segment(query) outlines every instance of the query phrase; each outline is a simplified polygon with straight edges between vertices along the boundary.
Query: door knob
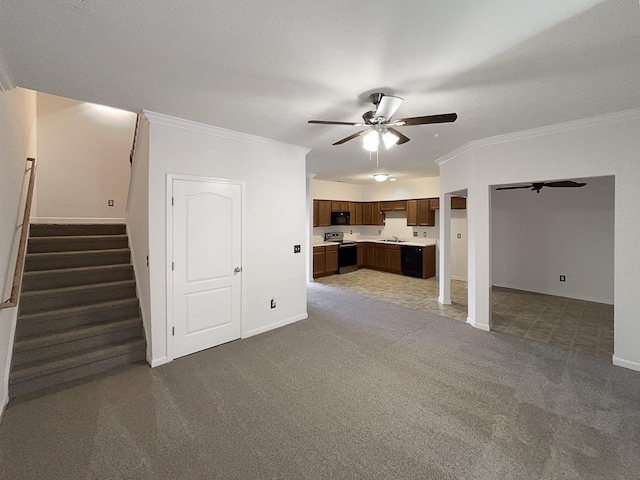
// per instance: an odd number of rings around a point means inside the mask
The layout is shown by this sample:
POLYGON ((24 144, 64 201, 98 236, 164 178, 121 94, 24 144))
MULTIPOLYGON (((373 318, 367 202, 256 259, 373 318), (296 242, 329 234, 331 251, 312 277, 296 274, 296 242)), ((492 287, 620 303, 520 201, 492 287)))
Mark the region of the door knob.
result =
POLYGON ((234 273, 238 273, 242 271, 242 267, 235 267, 234 269, 234 273))

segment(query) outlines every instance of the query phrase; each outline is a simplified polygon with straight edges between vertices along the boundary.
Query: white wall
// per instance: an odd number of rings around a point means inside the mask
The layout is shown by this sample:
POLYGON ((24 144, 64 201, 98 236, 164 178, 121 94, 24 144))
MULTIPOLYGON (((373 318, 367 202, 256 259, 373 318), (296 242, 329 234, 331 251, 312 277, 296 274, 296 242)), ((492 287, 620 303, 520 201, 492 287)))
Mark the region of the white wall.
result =
POLYGON ((130 180, 126 211, 126 221, 129 243, 131 250, 131 259, 135 274, 137 292, 139 300, 147 344, 147 359, 150 364, 153 358, 152 351, 150 309, 150 286, 149 269, 147 265, 147 257, 149 253, 149 142, 149 122, 143 117, 140 121, 130 180))
POLYGON ((167 173, 229 179, 244 182, 245 203, 243 211, 242 337, 254 335, 307 317, 306 302, 306 253, 293 254, 295 244, 305 245, 306 197, 305 149, 261 138, 151 113, 144 112, 150 122, 149 145, 149 213, 150 307, 152 354, 152 365, 159 365, 168 359, 167 341, 166 288, 167 269, 166 234, 166 191, 167 173), (277 299, 277 309, 270 309, 270 298, 277 299))
MULTIPOLYGON (((36 94, 32 90, 14 89, 6 92, 0 91, 0 193, 0 248, 0 302, 7 300, 10 296, 21 227, 26 186, 29 176, 26 170, 26 157, 36 157, 36 94)), ((8 400, 8 380, 17 308, 0 309, 0 416, 8 400)))
POLYGON ((125 206, 130 173, 129 154, 131 148, 136 117, 134 113, 42 93, 38 93, 37 108, 38 136, 38 150, 41 155, 37 186, 37 222, 121 222, 125 215, 125 206), (110 199, 115 201, 113 207, 107 206, 110 199))
POLYGON ((614 177, 600 177, 580 180, 588 184, 581 188, 544 188, 538 193, 526 190, 493 191, 492 196, 492 284, 523 290, 605 303, 613 304, 614 272, 614 177), (566 276, 566 282, 558 281, 561 274, 566 276))
MULTIPOLYGON (((637 240, 640 236, 640 223, 637 219, 637 186, 640 181, 640 110, 633 110, 472 142, 440 159, 440 181, 443 194, 467 188, 467 206, 469 237, 469 320, 480 328, 488 328, 490 323, 491 255, 491 185, 548 180, 615 176, 614 251, 614 364, 640 371, 640 306, 639 287, 640 255, 638 255, 637 240)), ((447 254, 443 251, 441 261, 448 262, 447 254)), ((543 235, 553 234, 545 231, 543 235)))

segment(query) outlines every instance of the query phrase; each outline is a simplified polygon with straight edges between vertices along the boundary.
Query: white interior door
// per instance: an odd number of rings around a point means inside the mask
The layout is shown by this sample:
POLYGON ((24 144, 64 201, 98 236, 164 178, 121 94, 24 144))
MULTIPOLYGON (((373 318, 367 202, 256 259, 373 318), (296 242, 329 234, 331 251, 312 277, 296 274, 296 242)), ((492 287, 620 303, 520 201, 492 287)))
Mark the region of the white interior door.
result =
POLYGON ((172 229, 173 343, 173 357, 176 358, 209 348, 241 337, 241 185, 211 181, 173 180, 173 185, 172 229))

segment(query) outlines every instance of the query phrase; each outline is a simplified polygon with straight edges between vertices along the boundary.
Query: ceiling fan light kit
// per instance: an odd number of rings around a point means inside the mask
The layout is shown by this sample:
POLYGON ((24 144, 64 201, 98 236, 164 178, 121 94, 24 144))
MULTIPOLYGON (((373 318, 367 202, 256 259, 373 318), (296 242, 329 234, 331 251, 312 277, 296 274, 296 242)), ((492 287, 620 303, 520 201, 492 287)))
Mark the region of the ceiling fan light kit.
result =
POLYGON ((389 176, 388 174, 380 173, 378 174, 374 174, 373 177, 377 182, 382 182, 386 181, 389 176))
POLYGON ((313 124, 357 126, 369 128, 355 133, 336 142, 332 145, 339 145, 365 134, 363 141, 363 147, 369 151, 377 151, 381 135, 386 148, 407 143, 410 139, 398 131, 393 127, 399 127, 419 125, 456 122, 457 114, 453 113, 414 117, 391 120, 403 101, 402 98, 381 93, 373 93, 369 97, 377 109, 365 112, 362 116, 364 123, 320 120, 309 120, 308 123, 313 124))

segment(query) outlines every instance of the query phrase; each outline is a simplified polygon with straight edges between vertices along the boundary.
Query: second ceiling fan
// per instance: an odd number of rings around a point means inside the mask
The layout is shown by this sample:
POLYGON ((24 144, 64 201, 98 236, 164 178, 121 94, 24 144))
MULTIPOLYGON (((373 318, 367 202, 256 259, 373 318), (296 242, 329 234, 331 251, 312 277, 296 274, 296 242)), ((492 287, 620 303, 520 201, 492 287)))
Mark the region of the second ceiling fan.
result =
POLYGON ((409 142, 409 138, 398 131, 395 127, 454 122, 457 118, 457 113, 452 113, 414 117, 392 120, 393 116, 403 101, 402 98, 381 93, 373 93, 369 96, 376 109, 363 114, 364 123, 316 120, 308 120, 309 124, 344 125, 349 126, 368 127, 338 141, 332 145, 339 145, 358 137, 364 135, 363 147, 370 151, 377 151, 380 139, 382 139, 387 149, 396 144, 400 145, 409 142))

